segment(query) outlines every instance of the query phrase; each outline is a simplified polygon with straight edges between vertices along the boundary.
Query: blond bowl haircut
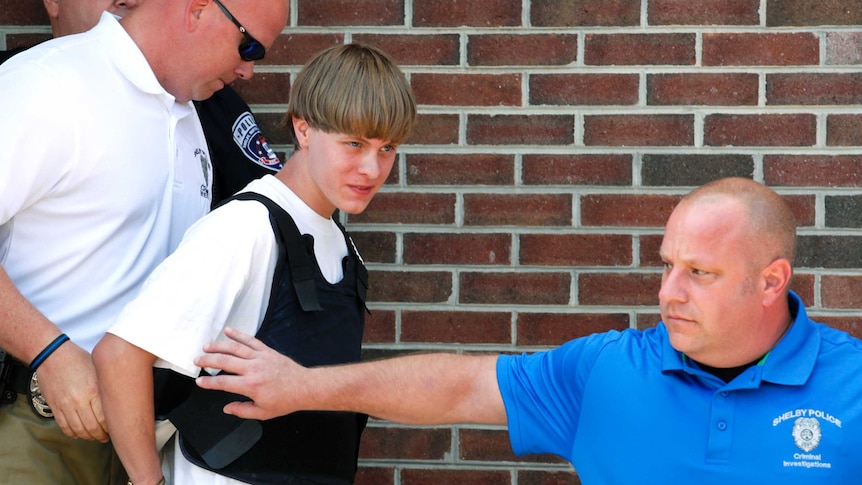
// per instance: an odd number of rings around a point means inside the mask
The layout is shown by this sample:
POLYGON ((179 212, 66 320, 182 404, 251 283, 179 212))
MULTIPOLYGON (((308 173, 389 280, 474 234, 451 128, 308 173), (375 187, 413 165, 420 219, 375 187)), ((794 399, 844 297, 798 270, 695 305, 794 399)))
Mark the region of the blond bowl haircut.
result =
POLYGON ((771 189, 750 179, 732 177, 714 181, 695 189, 683 198, 680 203, 708 203, 726 198, 737 200, 747 209, 747 221, 748 247, 761 249, 759 256, 760 261, 751 261, 755 264, 767 264, 779 258, 787 259, 793 265, 796 249, 796 219, 785 200, 771 189))
POLYGON ((334 46, 317 53, 303 68, 297 76, 291 89, 288 112, 284 120, 295 149, 299 149, 291 121, 294 117, 304 119, 312 128, 329 133, 342 133, 364 138, 384 140, 397 145, 401 143, 409 136, 416 118, 416 103, 408 82, 394 61, 380 50, 370 46, 355 43, 334 46))

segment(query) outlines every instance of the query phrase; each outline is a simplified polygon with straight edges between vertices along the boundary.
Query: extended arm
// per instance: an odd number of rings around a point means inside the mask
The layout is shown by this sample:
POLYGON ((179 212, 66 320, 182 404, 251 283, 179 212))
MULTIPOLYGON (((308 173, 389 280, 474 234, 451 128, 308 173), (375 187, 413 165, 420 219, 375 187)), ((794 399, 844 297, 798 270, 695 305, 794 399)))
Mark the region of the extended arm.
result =
POLYGON ((160 461, 156 448, 155 434, 152 366, 156 359, 152 354, 108 332, 94 349, 93 356, 99 378, 99 386, 112 442, 132 482, 136 484, 158 483, 162 476, 160 461))
MULTIPOLYGON (((67 341, 55 350, 38 368, 39 384, 48 404, 54 413, 57 424, 65 434, 71 437, 106 442, 108 437, 98 393, 95 370, 89 353, 71 341, 67 341)), ((4 269, 0 266, 0 323, 0 348, 27 364, 63 332, 41 313, 21 294, 4 269)))
POLYGON ((451 354, 421 354, 371 362, 330 367, 304 368, 250 336, 229 328, 224 331, 233 341, 211 343, 204 348, 206 354, 195 361, 199 366, 221 369, 233 374, 198 378, 198 384, 203 388, 224 390, 249 396, 253 401, 230 403, 225 408, 226 412, 247 418, 267 419, 300 410, 354 411, 405 424, 483 423, 488 424, 506 424, 506 414, 496 379, 496 356, 466 356, 451 354))

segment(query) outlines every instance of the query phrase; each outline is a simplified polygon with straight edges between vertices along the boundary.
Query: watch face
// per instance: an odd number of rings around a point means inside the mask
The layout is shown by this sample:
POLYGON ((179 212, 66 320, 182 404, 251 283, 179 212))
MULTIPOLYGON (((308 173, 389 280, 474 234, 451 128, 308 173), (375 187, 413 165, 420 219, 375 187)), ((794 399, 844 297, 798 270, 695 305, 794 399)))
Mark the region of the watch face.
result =
POLYGON ((36 414, 45 418, 52 418, 54 415, 47 403, 41 391, 39 386, 37 374, 34 372, 30 380, 29 391, 30 404, 36 414))

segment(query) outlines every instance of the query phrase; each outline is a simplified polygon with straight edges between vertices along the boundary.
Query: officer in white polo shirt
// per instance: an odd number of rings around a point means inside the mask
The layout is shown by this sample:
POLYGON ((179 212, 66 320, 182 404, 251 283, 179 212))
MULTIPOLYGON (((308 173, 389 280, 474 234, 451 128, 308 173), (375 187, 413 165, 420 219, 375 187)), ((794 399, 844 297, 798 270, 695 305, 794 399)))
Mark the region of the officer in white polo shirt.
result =
POLYGON ((147 0, 120 22, 107 13, 91 31, 46 42, 17 55, 0 66, 0 144, 0 308, 0 346, 6 355, 0 372, 5 388, 0 397, 0 483, 57 484, 108 484, 111 455, 90 352, 118 311, 136 292, 149 272, 175 248, 187 227, 210 209, 212 164, 192 100, 204 99, 237 77, 250 78, 254 64, 286 24, 287 2, 283 0, 260 2, 229 1, 238 18, 227 18, 219 5, 210 0, 191 1, 147 0))

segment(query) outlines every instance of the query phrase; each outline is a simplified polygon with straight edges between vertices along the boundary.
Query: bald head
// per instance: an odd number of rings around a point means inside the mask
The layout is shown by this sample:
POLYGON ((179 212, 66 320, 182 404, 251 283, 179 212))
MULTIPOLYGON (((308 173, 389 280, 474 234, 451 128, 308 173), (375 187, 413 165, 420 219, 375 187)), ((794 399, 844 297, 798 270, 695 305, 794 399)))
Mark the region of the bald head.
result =
POLYGON ((751 256, 756 257, 757 261, 751 261, 757 265, 766 264, 779 258, 786 259, 792 263, 796 248, 796 220, 788 205, 778 194, 761 184, 746 178, 725 178, 711 182, 692 191, 682 199, 678 207, 685 205, 689 207, 706 207, 729 202, 734 202, 743 206, 745 217, 741 221, 734 221, 741 226, 743 236, 751 249, 751 256))

